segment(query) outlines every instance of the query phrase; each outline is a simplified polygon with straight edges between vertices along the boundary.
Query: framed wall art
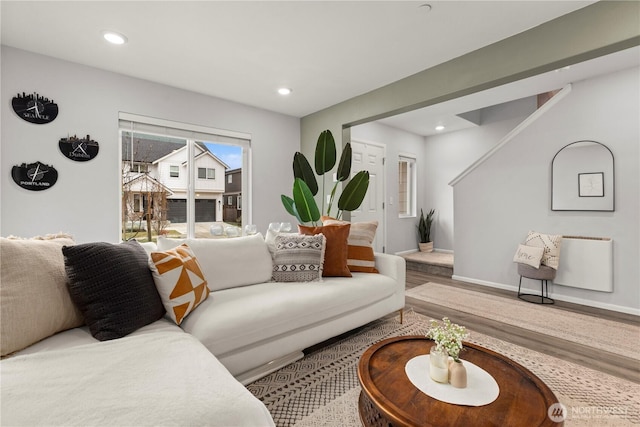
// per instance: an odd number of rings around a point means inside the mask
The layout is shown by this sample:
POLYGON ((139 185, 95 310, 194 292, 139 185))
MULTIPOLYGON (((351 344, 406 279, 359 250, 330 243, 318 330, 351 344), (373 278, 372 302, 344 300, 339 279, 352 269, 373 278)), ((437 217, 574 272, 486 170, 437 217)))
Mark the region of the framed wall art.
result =
POLYGON ((578 173, 578 193, 579 197, 604 197, 604 172, 600 172, 596 173, 578 173))

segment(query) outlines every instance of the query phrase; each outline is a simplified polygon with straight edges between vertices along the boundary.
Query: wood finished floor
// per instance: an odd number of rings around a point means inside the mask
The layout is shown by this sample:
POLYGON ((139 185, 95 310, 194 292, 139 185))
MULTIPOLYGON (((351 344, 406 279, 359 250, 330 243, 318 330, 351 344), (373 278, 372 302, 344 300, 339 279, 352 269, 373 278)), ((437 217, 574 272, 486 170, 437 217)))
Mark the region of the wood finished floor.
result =
MULTIPOLYGON (((640 362, 627 357, 617 355, 588 346, 572 343, 564 340, 470 314, 458 311, 406 296, 406 307, 431 318, 440 319, 447 316, 455 323, 462 324, 475 331, 577 364, 638 383, 640 383, 640 362)), ((406 288, 409 289, 428 282, 433 282, 445 285, 479 291, 490 294, 516 299, 518 295, 514 292, 459 281, 449 278, 411 270, 407 270, 406 288)), ((555 300, 555 304, 545 306, 560 310, 571 311, 596 317, 636 325, 640 325, 640 317, 632 315, 574 304, 555 300)), ((628 339, 638 339, 637 335, 628 339)))

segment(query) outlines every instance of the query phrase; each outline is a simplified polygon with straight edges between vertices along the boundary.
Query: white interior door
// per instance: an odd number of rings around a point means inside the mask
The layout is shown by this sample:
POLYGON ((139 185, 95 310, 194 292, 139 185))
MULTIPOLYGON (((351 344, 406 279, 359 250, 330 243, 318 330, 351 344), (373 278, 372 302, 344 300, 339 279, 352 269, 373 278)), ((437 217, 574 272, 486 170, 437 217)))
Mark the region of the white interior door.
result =
POLYGON ((369 188, 361 207, 351 213, 351 222, 374 221, 378 221, 378 227, 374 244, 374 248, 376 252, 384 252, 386 236, 386 232, 384 212, 384 204, 385 196, 384 185, 385 181, 384 177, 385 165, 385 146, 380 144, 360 141, 351 141, 352 153, 352 165, 351 176, 362 170, 369 170, 370 178, 369 188))

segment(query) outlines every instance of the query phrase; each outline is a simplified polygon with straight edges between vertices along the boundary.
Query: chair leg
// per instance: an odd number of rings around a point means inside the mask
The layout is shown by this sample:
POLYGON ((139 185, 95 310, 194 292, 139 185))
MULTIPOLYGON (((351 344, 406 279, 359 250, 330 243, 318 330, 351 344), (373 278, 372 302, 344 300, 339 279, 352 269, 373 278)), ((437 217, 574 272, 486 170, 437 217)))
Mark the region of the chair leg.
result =
POLYGON ((519 285, 518 292, 518 296, 522 295, 521 294, 521 290, 522 276, 520 276, 519 285))

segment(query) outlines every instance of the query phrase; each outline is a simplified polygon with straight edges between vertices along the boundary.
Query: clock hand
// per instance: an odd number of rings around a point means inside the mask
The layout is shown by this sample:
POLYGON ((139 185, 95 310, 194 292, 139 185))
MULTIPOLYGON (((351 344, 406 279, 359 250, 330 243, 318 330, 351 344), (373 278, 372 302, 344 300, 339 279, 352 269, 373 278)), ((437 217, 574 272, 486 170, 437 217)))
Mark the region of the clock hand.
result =
POLYGON ((39 168, 40 165, 38 163, 36 170, 32 176, 32 181, 33 183, 38 174, 39 168))

